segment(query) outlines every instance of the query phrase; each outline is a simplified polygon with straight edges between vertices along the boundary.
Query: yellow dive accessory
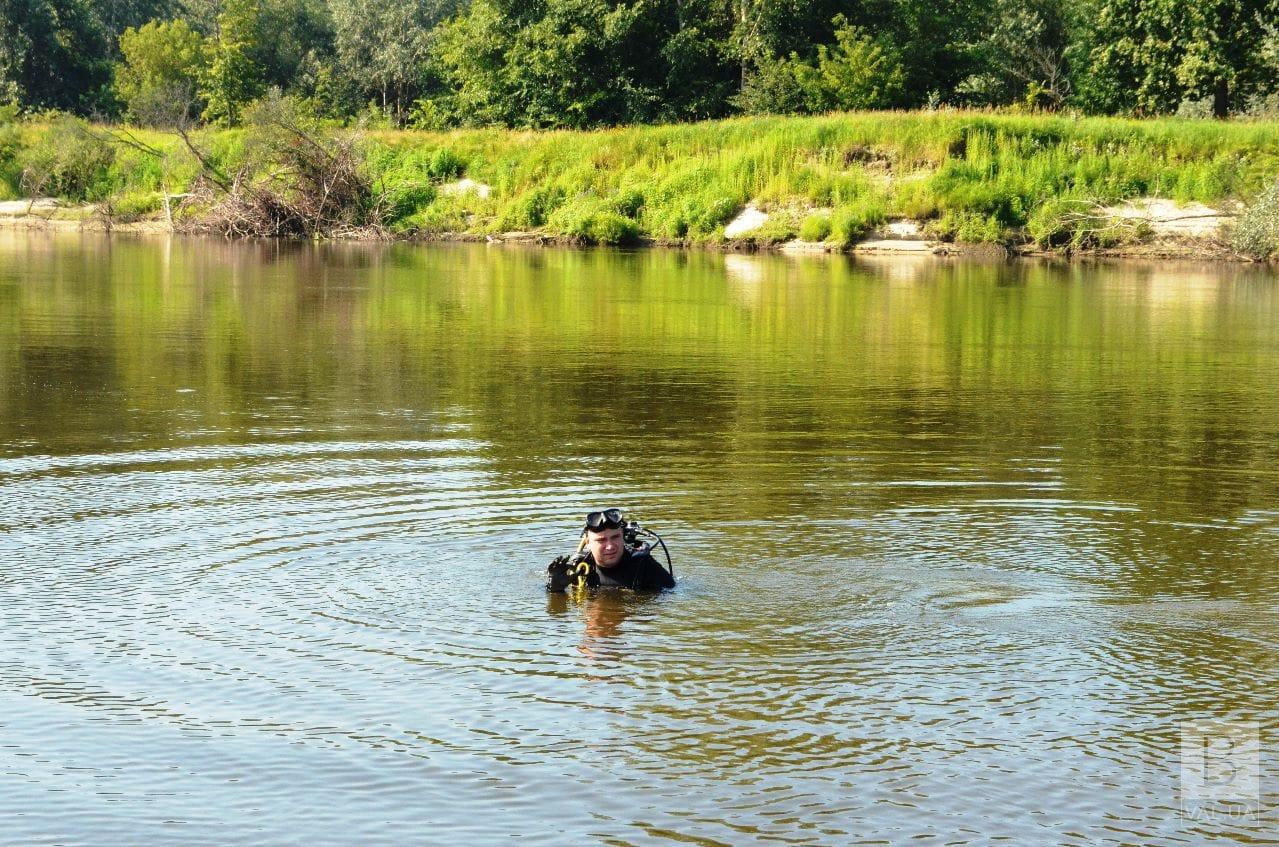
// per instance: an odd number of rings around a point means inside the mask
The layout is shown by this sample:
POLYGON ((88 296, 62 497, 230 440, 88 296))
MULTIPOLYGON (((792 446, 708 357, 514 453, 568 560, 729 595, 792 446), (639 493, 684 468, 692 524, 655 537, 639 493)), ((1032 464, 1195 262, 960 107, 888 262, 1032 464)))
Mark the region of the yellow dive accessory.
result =
POLYGON ((588 578, 595 568, 593 561, 587 559, 583 559, 578 561, 570 563, 567 572, 570 581, 570 585, 577 588, 586 587, 588 578))

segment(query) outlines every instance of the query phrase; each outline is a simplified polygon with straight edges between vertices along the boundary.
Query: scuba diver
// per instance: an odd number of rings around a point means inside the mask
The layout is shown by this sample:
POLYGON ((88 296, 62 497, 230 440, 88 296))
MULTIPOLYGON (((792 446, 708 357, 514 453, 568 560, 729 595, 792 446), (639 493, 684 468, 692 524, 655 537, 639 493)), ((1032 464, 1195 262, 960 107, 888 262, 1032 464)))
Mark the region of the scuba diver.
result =
POLYGON ((675 587, 675 582, 669 554, 663 541, 657 534, 640 526, 638 522, 626 520, 620 509, 611 508, 588 513, 577 552, 572 556, 559 556, 548 565, 547 591, 561 592, 570 586, 605 587, 623 587, 641 591, 657 591, 675 587), (661 547, 667 562, 664 568, 651 554, 652 544, 640 542, 641 537, 654 539, 661 547))

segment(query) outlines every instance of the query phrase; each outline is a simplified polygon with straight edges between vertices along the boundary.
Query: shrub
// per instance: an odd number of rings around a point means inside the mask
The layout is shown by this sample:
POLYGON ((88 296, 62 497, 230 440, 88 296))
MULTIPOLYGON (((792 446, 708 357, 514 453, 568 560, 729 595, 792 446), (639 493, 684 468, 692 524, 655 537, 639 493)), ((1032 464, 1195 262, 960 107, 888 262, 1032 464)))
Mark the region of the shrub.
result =
POLYGON ((1039 206, 1031 215, 1027 224, 1027 231, 1035 243, 1043 247, 1055 247, 1073 243, 1079 230, 1078 222, 1082 213, 1080 201, 1073 199, 1051 198, 1039 206))
POLYGON ((427 164, 427 171, 430 177, 441 181, 460 177, 465 169, 465 161, 450 149, 441 147, 435 151, 427 164))
POLYGON ((716 196, 709 198, 698 198, 693 204, 689 221, 688 231, 695 234, 709 234, 730 221, 736 216, 741 206, 740 202, 725 196, 716 196))
POLYGON ((810 111, 874 109, 892 106, 900 100, 905 88, 905 71, 900 58, 888 39, 872 37, 867 31, 850 24, 842 14, 833 20, 837 44, 833 47, 819 45, 816 65, 798 64, 797 78, 810 111))
POLYGON ((817 242, 824 241, 832 232, 831 216, 827 213, 815 213, 807 216, 800 227, 799 234, 800 238, 809 242, 817 242))
POLYGON ((59 117, 35 143, 23 150, 19 157, 21 188, 26 196, 52 195, 71 200, 97 199, 106 195, 106 174, 114 158, 114 149, 110 142, 95 134, 85 122, 69 117, 59 117))
POLYGON ((564 194, 561 190, 551 187, 539 187, 526 192, 505 208, 500 220, 500 227, 505 230, 533 228, 545 225, 552 212, 564 203, 564 194))
POLYGON ((110 202, 110 214, 115 220, 125 222, 135 221, 153 214, 161 209, 163 205, 163 196, 160 192, 146 191, 134 191, 124 193, 113 197, 110 202))
POLYGON ((639 239, 640 231, 638 224, 633 220, 617 213, 597 198, 585 196, 557 209, 548 222, 548 228, 556 234, 590 243, 618 245, 632 243, 639 239))
POLYGON ((774 245, 790 241, 797 237, 799 229, 796 215, 783 212, 775 212, 770 214, 768 220, 759 228, 745 235, 743 239, 759 246, 774 245))
POLYGON ((747 114, 786 114, 804 111, 804 91, 797 74, 798 60, 764 57, 757 62, 753 72, 748 75, 744 82, 740 93, 733 98, 734 105, 747 114))
POLYGON ((629 218, 636 219, 645 204, 645 198, 642 192, 634 188, 621 191, 612 203, 613 208, 617 213, 629 218))
POLYGON ((987 216, 974 211, 947 211, 931 226, 934 234, 945 240, 971 244, 998 243, 1005 239, 1005 230, 998 218, 992 215, 987 216))
POLYGON ((1279 179, 1264 190, 1240 217, 1232 233, 1232 248, 1241 255, 1256 260, 1266 260, 1279 253, 1279 179))
POLYGON ((440 195, 432 202, 409 216, 392 222, 392 229, 398 232, 449 233, 463 232, 468 228, 469 214, 456 196, 440 195))
POLYGON ((586 222, 585 234, 588 240, 598 244, 620 245, 631 244, 638 240, 640 233, 638 225, 631 219, 616 213, 604 211, 590 216, 586 222))
POLYGON ((433 202, 437 195, 436 188, 428 184, 415 184, 403 183, 387 189, 382 195, 381 199, 383 223, 394 227, 398 222, 410 217, 433 202))
POLYGON ((866 198, 854 204, 837 208, 832 215, 831 224, 830 240, 845 247, 850 246, 860 240, 870 231, 885 222, 886 216, 882 205, 876 198, 866 198))
POLYGON ((16 122, 0 120, 0 199, 11 199, 20 196, 21 168, 19 161, 23 146, 22 127, 16 122))

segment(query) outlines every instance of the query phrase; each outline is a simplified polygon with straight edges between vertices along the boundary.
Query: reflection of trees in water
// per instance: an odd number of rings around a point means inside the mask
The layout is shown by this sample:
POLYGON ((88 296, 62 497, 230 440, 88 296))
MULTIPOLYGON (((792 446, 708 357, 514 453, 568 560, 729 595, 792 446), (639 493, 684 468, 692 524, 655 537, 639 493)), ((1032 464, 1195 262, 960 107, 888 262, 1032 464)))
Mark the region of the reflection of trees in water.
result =
MULTIPOLYGON (((1229 522, 1279 503, 1279 394, 1272 389, 1279 348, 1279 301, 1272 279, 1249 269, 1190 271, 1185 297, 1175 293, 1182 277, 1166 266, 943 262, 882 263, 842 258, 733 257, 669 251, 613 252, 463 246, 248 244, 27 239, 0 242, 0 250, 24 270, 18 284, 1 285, 0 433, 11 440, 36 431, 44 449, 82 444, 111 432, 162 445, 177 433, 203 430, 230 441, 277 429, 295 437, 418 438, 443 420, 482 442, 482 457, 500 480, 544 484, 567 479, 603 491, 663 490, 666 513, 643 517, 687 522, 877 515, 906 503, 923 508, 1000 495, 975 484, 1046 485, 1042 497, 1134 507, 1097 523, 1129 587, 1156 594, 1173 573, 1204 568, 1203 590, 1211 595, 1210 573, 1245 584, 1256 577, 1260 530, 1188 532, 1175 522, 1229 522)), ((1062 523, 1060 531, 1084 544, 1080 531, 1062 523)))

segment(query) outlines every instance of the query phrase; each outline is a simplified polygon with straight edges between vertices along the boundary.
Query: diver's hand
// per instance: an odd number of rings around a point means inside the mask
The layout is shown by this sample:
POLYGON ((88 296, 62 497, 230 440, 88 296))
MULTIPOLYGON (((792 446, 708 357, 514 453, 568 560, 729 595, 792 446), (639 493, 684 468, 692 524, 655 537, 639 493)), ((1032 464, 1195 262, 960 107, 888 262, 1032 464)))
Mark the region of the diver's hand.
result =
POLYGON ((569 571, 572 566, 569 556, 560 556, 552 560, 547 569, 548 574, 547 581, 547 590, 553 592, 561 592, 567 589, 571 581, 569 571))

